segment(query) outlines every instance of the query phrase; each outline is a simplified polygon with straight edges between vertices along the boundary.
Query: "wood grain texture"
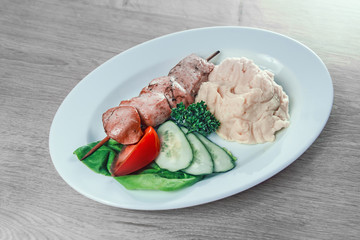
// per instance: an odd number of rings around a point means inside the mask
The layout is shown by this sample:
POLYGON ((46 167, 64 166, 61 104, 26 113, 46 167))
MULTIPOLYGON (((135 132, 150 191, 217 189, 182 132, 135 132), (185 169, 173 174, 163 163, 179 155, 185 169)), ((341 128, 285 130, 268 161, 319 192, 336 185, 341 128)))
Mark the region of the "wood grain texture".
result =
POLYGON ((222 1, 182 0, 125 0, 121 1, 109 0, 40 1, 1 0, 0 5, 0 205, 0 239, 228 239, 358 239, 360 235, 360 106, 359 94, 360 90, 360 1, 335 1, 228 0, 222 1), (48 136, 52 120, 63 99, 80 80, 95 68, 113 56, 135 45, 162 35, 187 29, 221 25, 236 25, 263 28, 293 37, 313 49, 322 59, 327 66, 332 77, 334 86, 334 105, 328 122, 318 139, 297 161, 275 176, 261 184, 244 192, 216 202, 189 208, 165 211, 135 211, 110 207, 90 200, 76 192, 63 181, 53 167, 48 150, 48 136))

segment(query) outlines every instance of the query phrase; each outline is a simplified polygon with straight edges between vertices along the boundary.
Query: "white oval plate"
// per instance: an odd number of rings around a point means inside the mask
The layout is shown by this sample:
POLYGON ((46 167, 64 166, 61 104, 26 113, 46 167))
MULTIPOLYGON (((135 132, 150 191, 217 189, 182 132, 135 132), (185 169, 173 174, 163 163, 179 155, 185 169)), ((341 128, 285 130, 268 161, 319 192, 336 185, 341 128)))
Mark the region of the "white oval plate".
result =
POLYGON ((215 27, 189 30, 168 35, 146 42, 121 53, 101 65, 82 80, 67 96, 56 113, 50 131, 49 142, 50 152, 54 166, 63 179, 78 192, 96 201, 113 206, 130 209, 155 210, 180 208, 203 204, 233 195, 256 185, 278 173, 298 158, 316 139, 325 125, 331 111, 333 100, 333 90, 332 81, 325 65, 315 53, 301 43, 285 36, 265 30, 239 27, 215 27), (251 59, 263 69, 268 69, 275 73, 275 81, 281 85, 289 96, 291 123, 289 127, 279 132, 275 142, 255 145, 245 145, 223 141, 214 134, 210 137, 219 144, 229 149, 238 159, 236 168, 228 172, 207 178, 190 187, 174 192, 148 191, 130 191, 111 178, 94 173, 78 160, 72 153, 78 147, 104 138, 101 116, 107 109, 118 105, 121 100, 137 96, 142 88, 148 84, 153 78, 166 75, 175 64, 188 54, 195 53, 205 58, 217 50, 221 50, 221 54, 212 60, 215 64, 227 57, 246 57, 251 59))

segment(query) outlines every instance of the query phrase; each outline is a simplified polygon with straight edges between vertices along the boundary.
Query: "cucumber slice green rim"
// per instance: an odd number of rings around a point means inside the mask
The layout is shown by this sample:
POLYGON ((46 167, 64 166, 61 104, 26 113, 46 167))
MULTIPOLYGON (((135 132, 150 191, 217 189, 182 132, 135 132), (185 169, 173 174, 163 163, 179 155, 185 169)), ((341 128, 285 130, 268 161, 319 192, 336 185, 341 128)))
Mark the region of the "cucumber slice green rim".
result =
POLYGON ((195 133, 195 134, 205 146, 212 158, 214 163, 214 172, 217 173, 225 172, 230 170, 234 168, 236 165, 235 163, 236 159, 227 149, 221 147, 206 137, 198 133, 195 133))
POLYGON ((159 166, 161 168, 166 169, 173 172, 181 170, 189 167, 193 159, 193 152, 190 144, 187 138, 184 133, 173 121, 169 120, 164 123, 158 128, 157 132, 160 139, 161 145, 160 153, 155 161, 159 166))
POLYGON ((213 173, 214 168, 214 164, 211 156, 207 149, 204 145, 195 134, 191 133, 185 134, 188 139, 193 150, 193 158, 192 162, 189 167, 183 170, 186 173, 194 175, 205 175, 213 173))

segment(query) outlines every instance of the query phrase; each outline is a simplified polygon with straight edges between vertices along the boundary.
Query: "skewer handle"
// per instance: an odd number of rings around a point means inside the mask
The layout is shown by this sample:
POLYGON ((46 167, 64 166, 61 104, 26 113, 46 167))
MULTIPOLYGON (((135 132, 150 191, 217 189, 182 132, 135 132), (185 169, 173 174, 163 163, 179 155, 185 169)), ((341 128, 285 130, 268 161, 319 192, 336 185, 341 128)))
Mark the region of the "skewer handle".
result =
POLYGON ((106 137, 92 148, 82 159, 81 157, 81 161, 88 157, 90 155, 104 144, 111 138, 108 136, 106 136, 106 137))

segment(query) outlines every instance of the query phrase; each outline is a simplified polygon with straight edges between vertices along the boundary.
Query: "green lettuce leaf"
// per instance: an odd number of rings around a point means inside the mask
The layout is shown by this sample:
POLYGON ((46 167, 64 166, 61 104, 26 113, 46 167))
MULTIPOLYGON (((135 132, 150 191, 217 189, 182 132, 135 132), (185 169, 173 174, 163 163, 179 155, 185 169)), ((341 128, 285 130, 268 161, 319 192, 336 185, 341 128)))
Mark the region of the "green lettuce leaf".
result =
MULTIPOLYGON (((83 160, 82 161, 85 165, 95 172, 107 176, 111 176, 110 169, 111 165, 115 158, 117 154, 121 151, 122 145, 118 143, 114 140, 111 139, 103 145, 92 154, 83 160)), ((79 161, 92 147, 96 145, 99 141, 97 141, 84 146, 80 147, 73 152, 78 157, 79 161)))
POLYGON ((126 189, 131 190, 151 190, 172 191, 181 189, 192 185, 199 181, 204 177, 200 176, 196 176, 190 175, 180 171, 175 172, 171 172, 167 170, 160 168, 154 163, 149 166, 151 167, 136 173, 124 176, 114 177, 117 181, 123 185, 126 189))
MULTIPOLYGON (((113 178, 129 190, 151 190, 172 191, 184 188, 192 185, 204 178, 201 176, 195 176, 187 174, 181 171, 173 172, 160 168, 157 164, 151 163, 146 167, 132 174, 113 178)), ((111 139, 92 154, 82 161, 85 165, 95 172, 107 176, 111 176, 110 168, 116 156, 122 150, 122 145, 111 139)), ((100 141, 97 141, 81 147, 80 147, 73 152, 79 160, 94 146, 100 141)))

